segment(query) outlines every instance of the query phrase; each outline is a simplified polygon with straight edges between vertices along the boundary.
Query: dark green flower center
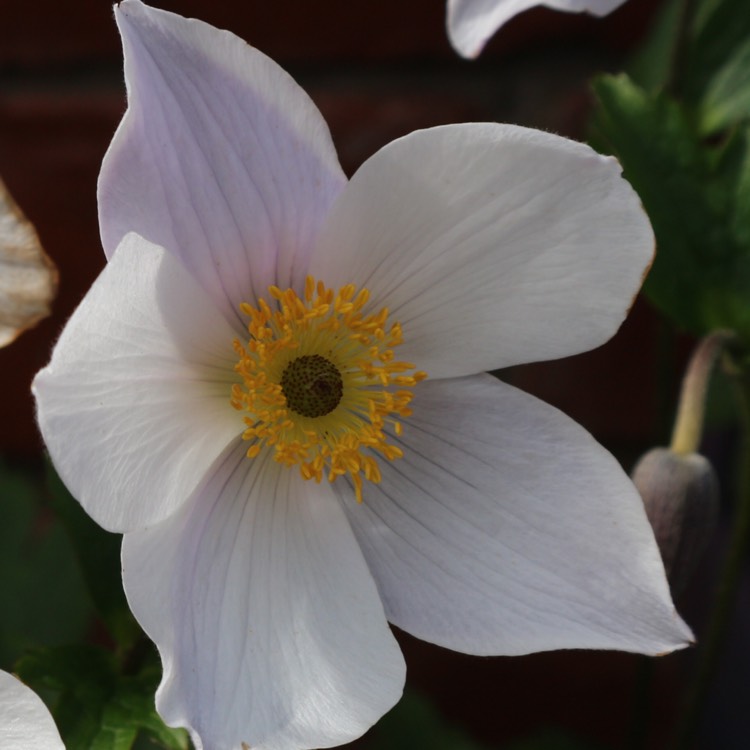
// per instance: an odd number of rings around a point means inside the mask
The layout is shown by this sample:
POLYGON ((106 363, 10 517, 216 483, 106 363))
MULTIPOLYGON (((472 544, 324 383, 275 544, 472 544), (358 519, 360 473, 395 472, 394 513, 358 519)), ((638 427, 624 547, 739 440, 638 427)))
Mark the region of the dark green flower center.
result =
POLYGON ((281 379, 281 388, 289 409, 302 416, 311 418, 324 416, 333 411, 340 402, 343 394, 343 382, 339 369, 322 355, 305 355, 290 362, 284 370, 281 379))

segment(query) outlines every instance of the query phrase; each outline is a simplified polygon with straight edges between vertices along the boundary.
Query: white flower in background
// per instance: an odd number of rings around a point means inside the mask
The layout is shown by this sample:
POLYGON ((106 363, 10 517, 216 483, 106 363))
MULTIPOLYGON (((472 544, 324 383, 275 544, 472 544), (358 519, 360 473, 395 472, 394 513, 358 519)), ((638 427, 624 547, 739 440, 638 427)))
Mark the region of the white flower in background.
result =
POLYGON ((32 327, 49 314, 57 289, 58 276, 56 268, 43 249, 33 225, 27 220, 0 179, 0 348, 9 345, 25 330, 32 327))
POLYGON ((38 695, 14 676, 0 669, 0 749, 5 750, 64 750, 64 746, 54 721, 47 708, 38 695))
POLYGON ((124 44, 129 106, 103 164, 99 188, 101 231, 109 263, 66 326, 49 365, 35 379, 39 423, 60 476, 90 514, 108 530, 124 532, 123 575, 130 606, 160 652, 165 670, 156 706, 168 724, 188 726, 198 749, 331 747, 359 736, 399 699, 404 681, 404 660, 386 621, 432 643, 472 654, 519 654, 557 648, 612 648, 656 654, 684 646, 692 635, 673 610, 659 555, 637 493, 612 456, 563 414, 481 371, 580 352, 602 343, 616 331, 651 259, 654 236, 616 161, 555 135, 507 125, 467 124, 418 131, 381 149, 347 182, 321 115, 303 91, 272 61, 230 33, 128 0, 115 9, 124 44))
POLYGON ((479 55, 486 43, 501 26, 520 13, 536 6, 543 6, 558 10, 573 12, 587 12, 596 16, 605 16, 623 4, 626 0, 448 0, 447 13, 447 23, 448 33, 452 46, 463 57, 472 58, 479 55))

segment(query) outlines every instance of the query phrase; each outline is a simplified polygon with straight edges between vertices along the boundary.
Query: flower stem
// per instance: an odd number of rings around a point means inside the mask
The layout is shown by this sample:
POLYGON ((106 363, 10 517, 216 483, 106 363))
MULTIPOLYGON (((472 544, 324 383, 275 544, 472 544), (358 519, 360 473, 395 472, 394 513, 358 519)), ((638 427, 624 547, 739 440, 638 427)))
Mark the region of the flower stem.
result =
POLYGON ((691 358, 682 385, 677 415, 672 435, 671 448, 675 454, 684 455, 697 452, 701 439, 705 410, 706 395, 712 369, 719 355, 726 344, 734 338, 732 331, 718 330, 703 338, 691 358))
POLYGON ((671 52, 671 57, 667 80, 665 84, 665 90, 675 96, 680 96, 680 78, 686 53, 687 44, 696 4, 696 0, 682 0, 678 13, 676 37, 671 52))
POLYGON ((699 649, 695 675, 686 697, 683 711, 676 735, 675 748, 679 750, 688 750, 694 745, 696 732, 701 716, 701 709, 717 664, 729 621, 733 610, 744 561, 748 552, 750 540, 750 377, 743 373, 739 378, 740 404, 742 423, 742 445, 738 496, 739 500, 733 525, 729 548, 721 571, 715 603, 706 632, 699 649))

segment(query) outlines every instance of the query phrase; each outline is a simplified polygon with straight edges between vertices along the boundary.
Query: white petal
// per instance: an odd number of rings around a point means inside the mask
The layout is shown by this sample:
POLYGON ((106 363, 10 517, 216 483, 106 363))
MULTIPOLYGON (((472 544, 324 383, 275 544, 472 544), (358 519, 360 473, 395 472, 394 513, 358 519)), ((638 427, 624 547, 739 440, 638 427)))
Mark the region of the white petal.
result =
POLYGON ((535 6, 544 6, 559 10, 573 12, 588 12, 597 16, 604 16, 623 4, 626 0, 448 0, 447 22, 449 37, 454 48, 461 55, 468 58, 477 57, 486 43, 500 27, 516 15, 535 6))
POLYGON ((6 346, 25 330, 32 327, 51 313, 51 305, 57 292, 58 273, 54 264, 44 251, 34 226, 25 216, 0 179, 0 347, 6 346))
POLYGON ((307 255, 333 198, 345 183, 326 124, 311 100, 279 66, 237 37, 196 20, 148 7, 135 0, 124 0, 114 9, 123 40, 129 102, 127 111, 104 161, 99 184, 100 223, 105 250, 109 255, 128 231, 135 231, 179 256, 229 318, 237 316, 237 304, 265 294, 270 283, 284 287, 304 281, 307 255))
POLYGON ((125 535, 123 549, 124 584, 132 610, 159 649, 164 666, 164 678, 157 695, 157 709, 168 724, 190 727, 197 749, 236 750, 244 742, 255 750, 288 750, 339 745, 360 735, 399 699, 404 681, 404 661, 388 626, 374 584, 342 510, 328 485, 302 481, 297 470, 279 466, 264 453, 253 461, 245 458, 246 445, 239 443, 219 459, 206 482, 176 516, 149 530, 125 535))
POLYGON ((37 375, 34 384, 40 428, 56 468, 70 491, 99 524, 112 531, 127 531, 153 523, 171 514, 191 493, 215 458, 245 428, 240 415, 228 404, 236 357, 231 346, 235 332, 177 259, 135 235, 129 234, 68 322, 54 350, 50 364, 37 375))
POLYGON ((637 491, 614 459, 579 426, 552 407, 484 374, 465 379, 425 382, 417 387, 413 415, 404 425, 401 460, 384 464, 382 484, 366 484, 362 506, 351 500, 352 491, 335 483, 383 598, 389 620, 415 636, 458 651, 486 655, 510 655, 564 648, 605 648, 654 654, 686 646, 692 634, 674 611, 660 558, 637 491))
POLYGON ((64 750, 64 746, 52 717, 40 697, 14 676, 0 670, 0 747, 4 750, 60 750, 64 750))
POLYGON ((421 130, 389 144, 363 165, 336 202, 311 261, 311 272, 333 285, 353 282, 371 289, 371 307, 388 306, 393 318, 402 323, 405 343, 397 350, 400 358, 414 363, 434 378, 465 375, 524 362, 549 359, 584 351, 601 344, 615 332, 625 316, 653 254, 654 236, 636 194, 621 176, 619 163, 583 145, 551 134, 510 125, 468 124, 421 130), (336 259, 346 247, 346 264, 336 259))

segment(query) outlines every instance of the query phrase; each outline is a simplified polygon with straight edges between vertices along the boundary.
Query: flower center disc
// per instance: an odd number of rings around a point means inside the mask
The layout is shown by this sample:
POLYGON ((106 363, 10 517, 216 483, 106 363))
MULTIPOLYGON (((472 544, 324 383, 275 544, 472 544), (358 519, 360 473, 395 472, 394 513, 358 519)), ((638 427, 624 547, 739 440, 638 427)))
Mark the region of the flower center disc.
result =
POLYGON ((411 415, 412 388, 427 376, 413 364, 395 359, 394 349, 402 343, 402 331, 399 322, 388 323, 388 308, 366 313, 369 291, 348 284, 335 291, 308 276, 302 295, 290 288, 269 287, 269 300, 258 299, 256 307, 243 302, 239 309, 249 318, 247 342, 233 341, 238 360, 235 370, 242 382, 232 383, 230 404, 244 414, 245 429, 241 436, 250 443, 246 455, 254 459, 265 447, 273 451, 274 460, 288 467, 298 466, 303 479, 320 482, 325 475, 330 483, 345 474, 353 484, 357 500, 362 501, 362 481, 380 482, 381 476, 378 460, 392 461, 401 457, 401 449, 389 441, 401 432, 401 420, 411 415))
POLYGON ((332 412, 341 401, 343 394, 343 380, 337 367, 323 356, 316 354, 299 357, 290 362, 284 370, 281 379, 281 389, 290 410, 302 416, 311 418, 324 416, 332 412))

